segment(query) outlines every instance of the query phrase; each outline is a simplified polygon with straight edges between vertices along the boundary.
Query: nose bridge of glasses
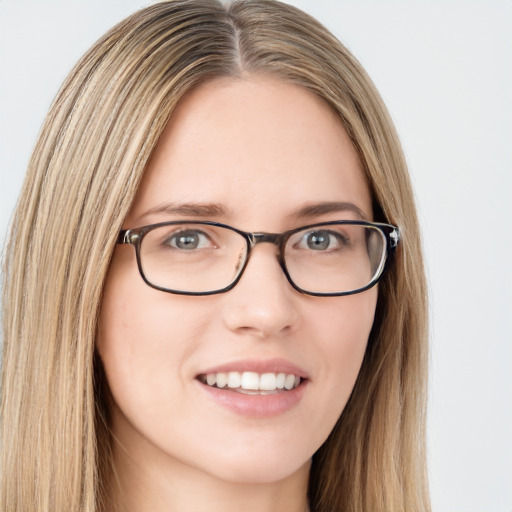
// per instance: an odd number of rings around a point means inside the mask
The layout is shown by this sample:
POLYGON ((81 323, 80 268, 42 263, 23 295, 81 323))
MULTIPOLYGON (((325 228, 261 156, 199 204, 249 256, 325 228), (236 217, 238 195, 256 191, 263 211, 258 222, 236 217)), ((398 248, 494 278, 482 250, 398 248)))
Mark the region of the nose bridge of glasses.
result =
POLYGON ((285 234, 262 232, 258 232, 256 233, 246 233, 250 243, 249 250, 246 256, 246 261, 241 273, 243 273, 247 267, 248 262, 251 258, 252 252, 256 245, 263 243, 275 245, 277 249, 276 252, 277 261, 281 269, 287 277, 287 272, 285 268, 283 249, 283 244, 285 240, 285 234))
POLYGON ((253 247, 260 243, 271 243, 279 247, 281 243, 282 238, 281 234, 261 232, 257 233, 251 233, 250 236, 251 246, 253 247))

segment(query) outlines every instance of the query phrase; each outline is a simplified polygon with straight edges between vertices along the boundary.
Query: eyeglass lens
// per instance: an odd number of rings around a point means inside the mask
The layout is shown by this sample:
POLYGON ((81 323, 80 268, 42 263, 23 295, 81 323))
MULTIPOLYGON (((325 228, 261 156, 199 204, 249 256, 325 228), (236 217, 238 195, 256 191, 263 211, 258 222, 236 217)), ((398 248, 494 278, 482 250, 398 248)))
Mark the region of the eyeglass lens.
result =
MULTIPOLYGON (((228 228, 214 225, 185 223, 160 226, 145 234, 140 247, 140 262, 144 276, 154 286, 171 290, 192 293, 205 293, 224 289, 235 281, 244 267, 249 249, 248 243, 244 236, 228 228)), ((386 258, 386 240, 382 231, 375 227, 345 224, 310 227, 292 234, 286 242, 283 253, 286 268, 292 281, 302 290, 313 293, 340 293, 353 291, 368 286, 381 272, 386 258)))

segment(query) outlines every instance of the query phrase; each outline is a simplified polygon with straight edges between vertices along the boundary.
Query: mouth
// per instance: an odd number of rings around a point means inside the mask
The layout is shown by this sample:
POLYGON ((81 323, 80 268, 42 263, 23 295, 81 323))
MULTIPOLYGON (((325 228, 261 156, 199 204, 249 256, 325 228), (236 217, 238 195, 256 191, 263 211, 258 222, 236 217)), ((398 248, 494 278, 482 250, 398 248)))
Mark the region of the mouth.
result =
POLYGON ((300 376, 293 373, 286 373, 282 372, 276 373, 272 372, 260 373, 249 371, 240 372, 236 371, 218 372, 214 373, 200 374, 197 378, 201 383, 213 388, 240 393, 248 395, 260 395, 262 396, 283 393, 295 389, 301 385, 305 379, 300 376))
POLYGON ((204 392, 207 399, 238 414, 255 418, 266 418, 279 416, 298 406, 307 392, 310 377, 306 371, 286 360, 277 358, 268 360, 241 360, 206 369, 194 378, 204 392))

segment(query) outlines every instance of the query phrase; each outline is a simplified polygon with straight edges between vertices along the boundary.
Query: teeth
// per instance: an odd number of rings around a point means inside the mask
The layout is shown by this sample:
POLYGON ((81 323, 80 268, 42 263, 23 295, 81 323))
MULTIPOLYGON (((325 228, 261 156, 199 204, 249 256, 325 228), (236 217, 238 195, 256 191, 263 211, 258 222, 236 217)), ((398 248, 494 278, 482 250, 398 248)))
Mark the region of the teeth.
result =
POLYGON ((261 376, 259 380, 259 389, 262 390, 275 390, 277 387, 277 378, 276 374, 272 373, 268 373, 261 375, 261 376))
POLYGON ((291 375, 286 375, 285 384, 285 388, 288 390, 292 389, 294 386, 295 380, 295 376, 290 374, 291 375))
MULTIPOLYGON (((227 385, 228 381, 228 377, 227 373, 219 373, 215 374, 209 374, 214 376, 212 377, 215 378, 217 387, 219 388, 223 388, 227 385)), ((208 381, 208 377, 207 375, 207 379, 208 381)))
POLYGON ((213 373, 202 376, 201 380, 206 384, 213 387, 236 389, 255 392, 262 391, 290 390, 295 388, 301 383, 301 378, 293 374, 277 373, 269 373, 259 374, 255 372, 222 372, 218 373, 213 373))
POLYGON ((238 372, 229 372, 228 375, 227 386, 230 388, 237 388, 241 386, 241 374, 238 372))
POLYGON ((246 390, 256 390, 260 389, 260 379, 258 374, 254 372, 245 372, 242 374, 240 387, 246 390))

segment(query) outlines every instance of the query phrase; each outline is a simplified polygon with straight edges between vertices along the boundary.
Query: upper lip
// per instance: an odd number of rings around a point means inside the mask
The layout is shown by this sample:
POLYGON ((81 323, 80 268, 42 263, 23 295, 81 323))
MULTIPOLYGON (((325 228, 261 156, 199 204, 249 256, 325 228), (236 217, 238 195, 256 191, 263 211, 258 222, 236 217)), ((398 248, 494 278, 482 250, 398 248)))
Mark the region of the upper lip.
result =
POLYGON ((306 371, 295 364, 280 358, 262 360, 252 359, 239 360, 226 363, 217 366, 211 367, 199 373, 198 375, 204 375, 217 373, 240 372, 255 372, 260 374, 269 373, 279 373, 292 374, 304 379, 309 377, 306 371))

